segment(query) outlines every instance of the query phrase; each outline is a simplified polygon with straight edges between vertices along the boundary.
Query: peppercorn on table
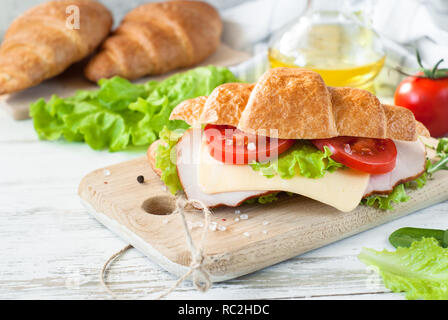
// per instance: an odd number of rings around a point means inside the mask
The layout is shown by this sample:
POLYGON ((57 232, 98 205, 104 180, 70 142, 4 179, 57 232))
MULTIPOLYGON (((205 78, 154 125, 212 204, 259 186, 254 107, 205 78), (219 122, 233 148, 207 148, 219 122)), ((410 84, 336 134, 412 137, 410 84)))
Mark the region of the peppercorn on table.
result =
MULTIPOLYGON (((0 161, 0 240, 2 244, 0 264, 0 299, 106 299, 111 297, 100 284, 98 275, 106 259, 127 244, 90 216, 81 204, 77 195, 77 188, 82 177, 92 170, 139 157, 144 151, 114 153, 93 151, 87 145, 75 143, 38 141, 31 120, 15 122, 0 108, 0 143, 2 150, 0 161)), ((362 247, 394 249, 387 240, 389 234, 398 228, 407 226, 433 228, 446 228, 446 214, 448 210, 448 202, 444 202, 367 231, 246 276, 216 284, 206 293, 197 292, 190 282, 183 283, 177 290, 169 295, 168 299, 404 299, 404 295, 392 293, 384 287, 380 278, 369 268, 359 261, 357 257, 362 247)), ((152 262, 136 250, 131 248, 122 258, 111 265, 108 275, 111 289, 118 293, 121 298, 137 299, 154 298, 160 290, 172 285, 176 278, 152 262)))

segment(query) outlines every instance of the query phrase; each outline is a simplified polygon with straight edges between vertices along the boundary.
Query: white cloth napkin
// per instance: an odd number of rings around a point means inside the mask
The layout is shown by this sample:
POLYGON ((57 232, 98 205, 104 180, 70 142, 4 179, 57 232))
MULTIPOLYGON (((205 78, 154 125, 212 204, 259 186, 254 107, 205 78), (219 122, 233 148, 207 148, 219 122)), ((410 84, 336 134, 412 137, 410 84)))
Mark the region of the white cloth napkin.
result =
POLYGON ((389 40, 386 44, 393 42, 405 46, 408 50, 411 57, 403 57, 407 60, 412 59, 415 61, 415 49, 418 49, 427 67, 431 67, 438 61, 443 58, 445 59, 444 66, 448 68, 448 1, 438 0, 427 1, 411 0, 397 0, 393 1, 385 0, 378 0, 375 6, 372 17, 373 25, 374 29, 385 38, 389 40))

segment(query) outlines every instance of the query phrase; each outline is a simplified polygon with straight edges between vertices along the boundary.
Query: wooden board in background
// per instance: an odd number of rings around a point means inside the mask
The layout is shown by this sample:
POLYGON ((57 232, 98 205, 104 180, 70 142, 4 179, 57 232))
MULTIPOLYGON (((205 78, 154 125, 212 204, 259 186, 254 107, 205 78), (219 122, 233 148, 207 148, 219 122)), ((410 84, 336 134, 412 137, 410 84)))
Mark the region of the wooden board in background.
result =
MULTIPOLYGON (((351 212, 342 212, 316 201, 299 196, 283 198, 279 201, 268 205, 247 205, 237 208, 225 208, 215 209, 212 221, 226 227, 225 231, 209 231, 205 248, 205 264, 211 276, 212 281, 221 281, 247 274, 384 223, 391 220, 448 199, 448 172, 438 172, 422 190, 409 191, 412 200, 395 206, 394 211, 384 211, 364 206, 360 206, 351 212), (235 221, 235 209, 248 216, 247 220, 235 221)), ((111 174, 106 176, 103 169, 99 169, 87 175, 81 182, 78 192, 82 202, 97 219, 152 260, 170 272, 178 276, 183 275, 188 269, 190 258, 180 217, 176 215, 165 215, 173 210, 175 198, 167 192, 159 178, 152 170, 144 157, 107 167, 111 174), (139 184, 136 180, 137 175, 144 175, 146 184, 139 184)), ((193 239, 199 241, 201 233, 202 214, 196 210, 189 210, 186 215, 190 225, 193 239)))
MULTIPOLYGON (((14 94, 0 96, 0 107, 5 108, 12 117, 17 120, 29 119, 29 105, 40 98, 47 100, 54 94, 64 97, 72 96, 78 90, 92 90, 98 88, 95 84, 88 81, 83 75, 83 62, 72 66, 67 71, 60 75, 44 82, 39 85, 14 94)), ((242 62, 248 59, 250 55, 244 52, 234 50, 227 46, 222 44, 215 53, 198 66, 216 65, 228 67, 242 62)), ((152 80, 161 80, 177 72, 187 71, 195 67, 170 72, 162 75, 147 77, 138 80, 137 83, 143 83, 152 80)))

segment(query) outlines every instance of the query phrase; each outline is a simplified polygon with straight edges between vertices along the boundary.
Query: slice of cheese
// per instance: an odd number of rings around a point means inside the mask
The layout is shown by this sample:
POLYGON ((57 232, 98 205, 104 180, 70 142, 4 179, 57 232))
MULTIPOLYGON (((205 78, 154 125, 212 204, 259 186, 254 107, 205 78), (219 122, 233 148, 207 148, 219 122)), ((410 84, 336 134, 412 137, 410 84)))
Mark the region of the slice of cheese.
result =
POLYGON ((370 175, 347 168, 338 170, 332 173, 327 173, 324 177, 316 179, 307 178, 300 176, 296 176, 290 179, 283 179, 278 176, 267 178, 247 165, 232 165, 221 163, 210 156, 205 145, 202 145, 198 171, 198 183, 203 192, 211 194, 226 192, 264 190, 286 191, 302 195, 329 205, 345 212, 350 211, 358 206, 362 198, 368 184, 370 175))

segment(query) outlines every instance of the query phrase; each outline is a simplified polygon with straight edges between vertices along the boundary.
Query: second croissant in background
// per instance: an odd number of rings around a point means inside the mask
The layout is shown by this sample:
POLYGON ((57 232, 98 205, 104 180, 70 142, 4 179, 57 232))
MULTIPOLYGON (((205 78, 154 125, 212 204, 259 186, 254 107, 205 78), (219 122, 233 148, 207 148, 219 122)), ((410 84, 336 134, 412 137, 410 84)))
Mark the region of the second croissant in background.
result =
POLYGON ((128 13, 114 34, 105 41, 100 52, 90 61, 85 70, 86 77, 92 81, 97 81, 102 78, 109 78, 115 76, 120 76, 131 80, 152 74, 160 74, 176 69, 192 66, 202 61, 215 52, 220 43, 220 37, 222 30, 222 22, 218 13, 212 6, 204 2, 194 1, 174 1, 172 2, 149 3, 138 7, 128 13))

